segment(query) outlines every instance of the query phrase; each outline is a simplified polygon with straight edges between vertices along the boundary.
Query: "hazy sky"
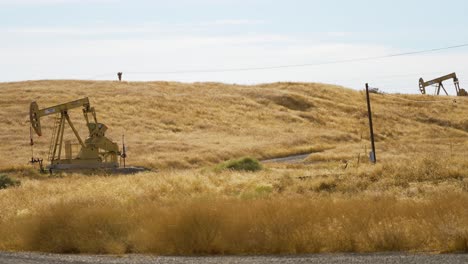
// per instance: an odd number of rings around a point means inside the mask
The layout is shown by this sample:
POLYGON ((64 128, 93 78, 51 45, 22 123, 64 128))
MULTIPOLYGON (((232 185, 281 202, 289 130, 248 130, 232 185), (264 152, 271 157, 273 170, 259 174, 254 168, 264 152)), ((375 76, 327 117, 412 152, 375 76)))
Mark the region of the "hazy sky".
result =
POLYGON ((427 79, 456 71, 463 88, 468 86, 468 48, 463 48, 412 56, 339 64, 268 70, 227 72, 165 74, 160 72, 210 70, 304 64, 312 64, 451 46, 468 43, 468 15, 468 1, 402 0, 384 1, 350 0, 294 0, 284 1, 262 0, 187 0, 157 1, 77 0, 0 0, 0 81, 10 81, 44 79, 116 79, 116 71, 123 71, 125 80, 217 81, 231 83, 259 83, 281 81, 303 81, 333 83, 359 89, 367 82, 386 91, 401 92, 418 92, 418 77, 427 79))

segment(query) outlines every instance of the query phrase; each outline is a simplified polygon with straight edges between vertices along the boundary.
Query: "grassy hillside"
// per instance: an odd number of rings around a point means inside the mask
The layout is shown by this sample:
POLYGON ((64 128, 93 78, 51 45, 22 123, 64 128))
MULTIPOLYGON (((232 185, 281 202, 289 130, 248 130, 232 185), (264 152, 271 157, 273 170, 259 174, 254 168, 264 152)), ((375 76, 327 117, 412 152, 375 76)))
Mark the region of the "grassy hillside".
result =
MULTIPOLYGON (((0 190, 0 250, 33 250, 51 252, 96 253, 219 254, 259 254, 282 253, 404 251, 468 252, 468 162, 465 158, 468 132, 468 123, 465 119, 468 108, 468 98, 372 94, 378 165, 370 165, 366 159, 369 146, 365 97, 363 92, 323 84, 285 83, 245 86, 205 83, 187 84, 162 82, 136 83, 68 81, 35 81, 29 82, 0 84, 0 118, 4 123, 0 138, 0 173, 20 181, 22 185, 0 190), (99 120, 109 126, 108 136, 118 141, 125 131, 130 164, 150 167, 156 170, 129 176, 89 175, 66 173, 52 176, 39 174, 25 164, 30 157, 28 113, 30 102, 34 100, 42 107, 64 102, 88 95, 96 108, 99 120), (223 166, 218 164, 226 160, 246 156, 262 159, 313 151, 304 164, 264 164, 263 170, 256 172, 222 170, 223 166)), ((46 157, 53 118, 43 118, 44 136, 36 140, 35 151, 37 155, 46 157)), ((84 135, 81 111, 70 113, 84 135)))
MULTIPOLYGON (((351 160, 364 151, 368 141, 367 117, 364 93, 331 85, 296 83, 280 83, 251 86, 228 85, 215 83, 202 83, 188 84, 161 82, 121 83, 115 82, 59 81, 35 81, 28 82, 0 84, 0 116, 5 128, 0 135, 0 157, 0 167, 7 168, 13 165, 24 165, 30 156, 28 114, 30 101, 37 101, 41 108, 87 96, 97 111, 99 121, 109 126, 108 136, 120 143, 121 135, 125 132, 130 163, 155 168, 191 168, 216 163, 230 158, 248 155, 258 158, 273 157, 302 152, 328 150, 310 159, 335 160, 351 160)), ((464 118, 468 108, 467 99, 442 97, 420 96, 401 96, 373 94, 375 126, 379 158, 390 159, 396 156, 418 156, 451 151, 453 155, 461 155, 466 143, 468 123, 464 118), (431 101, 436 99, 441 101, 423 103, 410 100, 431 101)), ((35 140, 35 154, 46 158, 54 117, 46 117, 42 122, 45 136, 35 140)), ((79 108, 70 114, 84 137, 86 133, 81 112, 79 108)), ((71 129, 67 128, 66 134, 72 135, 71 129)))

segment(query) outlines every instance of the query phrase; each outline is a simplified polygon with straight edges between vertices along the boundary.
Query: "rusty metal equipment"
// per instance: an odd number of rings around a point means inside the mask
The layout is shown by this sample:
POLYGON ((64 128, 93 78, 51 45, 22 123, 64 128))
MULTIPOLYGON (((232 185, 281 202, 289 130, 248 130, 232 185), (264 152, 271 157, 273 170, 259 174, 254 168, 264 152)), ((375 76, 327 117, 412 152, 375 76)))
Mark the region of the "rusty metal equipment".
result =
POLYGON ((422 77, 419 80, 419 87, 420 91, 422 94, 426 94, 426 87, 430 86, 435 85, 435 95, 440 95, 441 88, 445 93, 447 95, 449 95, 447 91, 443 85, 443 82, 447 80, 453 79, 454 84, 457 96, 468 96, 468 94, 465 90, 460 88, 459 85, 459 81, 456 75, 456 73, 452 73, 447 75, 425 82, 422 77))

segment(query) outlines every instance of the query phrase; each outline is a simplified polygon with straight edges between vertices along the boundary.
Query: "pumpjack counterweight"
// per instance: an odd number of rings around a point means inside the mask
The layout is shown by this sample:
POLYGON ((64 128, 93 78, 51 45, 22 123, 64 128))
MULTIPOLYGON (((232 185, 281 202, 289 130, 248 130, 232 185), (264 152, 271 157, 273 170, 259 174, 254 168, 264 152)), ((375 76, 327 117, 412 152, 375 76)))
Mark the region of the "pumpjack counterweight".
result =
POLYGON ((107 126, 97 121, 95 109, 90 106, 89 98, 83 98, 74 101, 50 107, 39 109, 38 105, 35 101, 30 104, 30 118, 31 126, 38 136, 42 136, 41 121, 41 117, 52 115, 58 115, 55 125, 49 150, 49 159, 50 163, 47 168, 51 170, 97 169, 102 168, 119 168, 118 158, 121 154, 117 144, 104 135, 107 130, 107 126), (88 137, 83 141, 72 122, 68 113, 70 110, 81 107, 89 133, 88 137), (67 123, 82 148, 73 156, 71 141, 64 141, 64 129, 67 123), (65 157, 63 157, 62 149, 65 149, 65 157))

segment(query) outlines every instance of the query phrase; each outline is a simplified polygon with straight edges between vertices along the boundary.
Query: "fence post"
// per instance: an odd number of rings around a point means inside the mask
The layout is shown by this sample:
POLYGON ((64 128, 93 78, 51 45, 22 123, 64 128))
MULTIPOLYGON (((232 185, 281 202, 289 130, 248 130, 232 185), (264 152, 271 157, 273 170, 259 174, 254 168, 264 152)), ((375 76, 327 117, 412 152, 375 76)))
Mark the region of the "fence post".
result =
POLYGON ((370 158, 371 162, 375 164, 377 161, 375 150, 374 132, 373 130, 372 115, 371 108, 369 90, 369 86, 367 82, 366 84, 366 88, 367 106, 368 112, 369 124, 370 134, 372 151, 370 154, 370 158))

